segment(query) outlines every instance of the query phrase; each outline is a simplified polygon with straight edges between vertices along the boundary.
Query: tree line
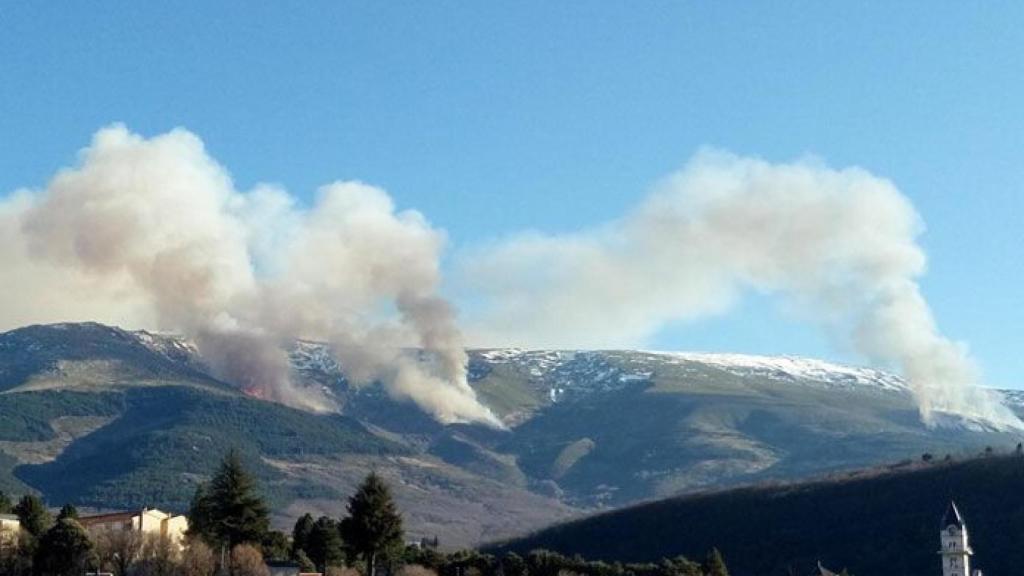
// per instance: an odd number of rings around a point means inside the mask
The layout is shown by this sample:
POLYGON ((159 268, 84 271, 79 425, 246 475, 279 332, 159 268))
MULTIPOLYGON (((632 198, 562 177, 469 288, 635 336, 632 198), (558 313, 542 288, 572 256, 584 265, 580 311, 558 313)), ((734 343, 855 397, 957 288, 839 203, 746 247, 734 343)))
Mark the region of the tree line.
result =
POLYGON ((0 491, 0 514, 16 514, 21 526, 16 537, 0 534, 0 576, 81 576, 89 572, 109 572, 117 576, 212 576, 217 573, 238 576, 268 576, 265 560, 297 559, 307 571, 314 568, 302 547, 310 548, 313 557, 319 558, 321 571, 359 565, 367 575, 374 575, 378 559, 401 547, 403 534, 401 519, 385 483, 372 472, 349 501, 349 516, 331 525, 333 535, 325 540, 322 530, 315 529, 297 547, 288 535, 270 529, 269 509, 252 476, 244 467, 238 454, 232 451, 225 457, 209 482, 198 486, 189 511, 189 529, 182 547, 167 535, 147 534, 119 528, 88 531, 79 523, 77 510, 72 505, 65 505, 55 519, 40 498, 31 494, 24 495, 15 503, 0 491), (332 555, 335 542, 345 555, 332 555))
POLYGON ((0 491, 0 513, 14 513, 22 524, 17 539, 0 537, 0 576, 78 576, 98 570, 120 576, 269 576, 265 560, 293 561, 304 571, 337 576, 729 576, 725 563, 717 550, 710 551, 702 563, 680 557, 647 564, 604 563, 538 549, 522 557, 512 552, 499 557, 473 550, 439 552, 437 539, 406 544, 402 519, 386 482, 372 471, 348 500, 347 515, 340 519, 306 514, 297 520, 290 535, 270 528, 269 508, 237 452, 228 452, 213 477, 197 487, 188 512, 189 529, 182 546, 167 536, 120 529, 87 531, 78 521, 78 512, 71 504, 63 507, 55 519, 37 495, 24 495, 15 503, 0 491))
POLYGON ((710 550, 702 562, 693 561, 681 556, 650 563, 625 563, 587 560, 578 555, 570 556, 547 550, 534 550, 524 556, 511 552, 496 556, 472 550, 465 550, 452 553, 442 553, 428 547, 408 547, 402 560, 407 568, 411 566, 424 569, 429 572, 407 574, 402 576, 424 576, 428 574, 440 576, 728 576, 729 572, 721 553, 716 549, 710 550))

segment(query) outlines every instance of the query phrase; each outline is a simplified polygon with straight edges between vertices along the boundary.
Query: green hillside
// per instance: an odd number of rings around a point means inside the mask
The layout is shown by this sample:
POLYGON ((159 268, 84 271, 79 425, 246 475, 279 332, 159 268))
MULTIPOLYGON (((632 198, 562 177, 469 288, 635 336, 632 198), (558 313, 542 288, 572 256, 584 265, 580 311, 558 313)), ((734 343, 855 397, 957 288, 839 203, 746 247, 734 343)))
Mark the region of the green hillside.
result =
POLYGON ((278 483, 279 474, 259 457, 286 459, 308 456, 350 453, 369 454, 404 453, 403 447, 372 434, 357 422, 341 415, 313 415, 272 403, 236 396, 210 393, 187 387, 149 387, 85 394, 70 391, 0 394, 0 414, 16 414, 20 417, 0 425, 0 441, 46 441, 54 434, 49 423, 58 416, 117 416, 111 423, 73 442, 51 462, 21 466, 13 472, 18 479, 43 492, 51 502, 72 501, 84 506, 115 507, 160 506, 180 510, 186 506, 196 483, 210 472, 228 449, 235 448, 245 454, 278 501, 284 502, 299 495, 329 495, 322 486, 278 483))
POLYGON ((928 452, 943 452, 981 449, 987 444, 1014 445, 1014 435, 956 429, 928 429, 920 424, 916 412, 904 397, 777 386, 750 377, 745 384, 747 391, 741 395, 723 384, 721 390, 683 389, 692 379, 673 377, 674 391, 666 391, 667 377, 655 387, 636 386, 553 405, 518 427, 497 449, 515 454, 525 473, 533 478, 555 481, 571 500, 586 506, 601 505, 617 506, 655 497, 665 497, 688 491, 775 480, 805 478, 831 471, 860 468, 928 452))
POLYGON ((987 574, 1013 574, 1024 561, 1024 456, 1016 455, 977 457, 966 461, 908 465, 886 471, 801 484, 747 488, 653 502, 562 524, 494 547, 494 551, 526 551, 539 548, 611 561, 647 561, 679 555, 694 556, 715 545, 729 560, 730 573, 740 576, 809 575, 819 559, 828 567, 847 567, 854 575, 916 576, 938 572, 939 521, 949 501, 954 498, 966 519, 977 566, 987 574))

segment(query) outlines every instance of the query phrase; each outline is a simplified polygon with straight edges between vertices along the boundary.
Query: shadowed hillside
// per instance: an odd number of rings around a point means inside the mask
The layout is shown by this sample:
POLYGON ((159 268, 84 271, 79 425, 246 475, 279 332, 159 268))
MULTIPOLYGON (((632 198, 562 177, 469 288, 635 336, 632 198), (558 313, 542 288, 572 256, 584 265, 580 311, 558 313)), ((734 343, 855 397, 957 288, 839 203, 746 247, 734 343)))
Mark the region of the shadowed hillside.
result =
POLYGON ((643 561, 678 555, 694 556, 716 545, 729 560, 730 571, 737 576, 810 574, 819 559, 828 567, 847 567, 854 575, 916 576, 938 572, 939 522, 949 500, 954 498, 965 517, 975 555, 974 564, 988 575, 1013 574, 1024 562, 1024 455, 980 457, 961 462, 908 465, 900 469, 787 486, 745 488, 717 493, 657 501, 556 526, 521 539, 495 546, 495 550, 524 552, 538 548, 604 560, 643 561))

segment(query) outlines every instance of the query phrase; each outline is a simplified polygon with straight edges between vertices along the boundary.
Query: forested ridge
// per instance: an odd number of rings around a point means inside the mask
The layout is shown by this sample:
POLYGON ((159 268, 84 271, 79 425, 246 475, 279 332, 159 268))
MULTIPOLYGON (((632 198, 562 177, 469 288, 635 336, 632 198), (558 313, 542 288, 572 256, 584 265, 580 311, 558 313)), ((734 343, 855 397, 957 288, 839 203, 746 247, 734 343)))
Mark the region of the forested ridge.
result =
POLYGON ((695 557, 714 545, 722 551, 734 576, 810 574, 818 560, 835 569, 846 567, 852 574, 906 576, 938 572, 939 521, 949 500, 955 500, 966 519, 977 566, 988 574, 1011 574, 1024 562, 1024 456, 1018 453, 989 454, 958 461, 926 457, 927 461, 887 470, 803 483, 754 487, 663 500, 614 511, 551 527, 526 537, 489 547, 492 552, 516 551, 521 553, 539 548, 610 561, 638 562, 679 555, 695 557))

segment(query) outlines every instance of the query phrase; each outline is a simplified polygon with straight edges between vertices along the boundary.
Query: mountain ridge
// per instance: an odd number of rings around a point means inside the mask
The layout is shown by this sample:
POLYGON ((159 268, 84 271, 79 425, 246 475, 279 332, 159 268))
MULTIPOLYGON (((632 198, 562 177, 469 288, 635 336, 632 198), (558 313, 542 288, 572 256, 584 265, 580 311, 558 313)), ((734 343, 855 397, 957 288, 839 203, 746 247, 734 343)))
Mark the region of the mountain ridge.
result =
POLYGON ((391 399, 380 386, 352 386, 324 344, 299 340, 289 352, 294 381, 336 399, 341 414, 315 415, 254 398, 210 375, 193 345, 173 335, 113 328, 96 323, 32 326, 0 334, 0 416, 10 415, 0 426, 0 487, 35 488, 50 497, 93 506, 159 505, 179 509, 187 504, 191 488, 208 474, 219 452, 238 442, 274 501, 281 527, 304 507, 340 514, 342 497, 369 467, 385 471, 409 514, 410 532, 462 545, 509 536, 587 512, 703 489, 803 478, 915 457, 923 452, 961 452, 1016 441, 1014 434, 960 425, 930 429, 921 424, 910 391, 899 378, 870 368, 856 368, 812 359, 640 351, 469 350, 469 381, 480 399, 509 425, 504 431, 473 424, 440 424, 413 405, 391 399))

